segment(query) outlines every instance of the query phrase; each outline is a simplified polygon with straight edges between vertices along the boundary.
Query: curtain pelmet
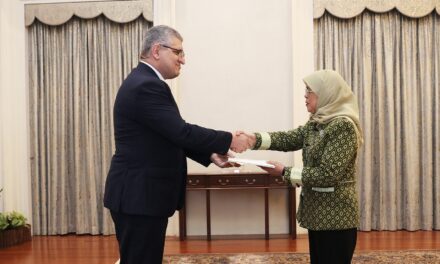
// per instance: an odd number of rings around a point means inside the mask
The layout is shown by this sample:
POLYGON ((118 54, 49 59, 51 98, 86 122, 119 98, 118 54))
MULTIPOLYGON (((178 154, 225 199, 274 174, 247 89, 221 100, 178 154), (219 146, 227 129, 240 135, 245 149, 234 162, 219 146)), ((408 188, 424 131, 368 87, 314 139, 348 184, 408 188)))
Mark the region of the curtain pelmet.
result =
POLYGON ((357 1, 349 0, 314 0, 314 18, 316 19, 322 17, 326 11, 327 12, 339 18, 353 18, 359 15, 363 12, 367 10, 377 13, 385 13, 396 9, 401 15, 414 18, 421 18, 433 12, 440 14, 440 0, 416 0, 418 1, 410 0, 355 0, 357 1))
POLYGON ((125 23, 130 22, 142 16, 149 21, 153 21, 153 0, 126 0, 120 1, 112 0, 110 1, 98 1, 71 3, 66 2, 60 3, 32 4, 25 4, 25 25, 29 26, 36 21, 39 21, 45 24, 54 26, 63 24, 69 21, 72 17, 76 17, 84 19, 90 19, 95 18, 101 15, 114 22, 121 23, 125 23))

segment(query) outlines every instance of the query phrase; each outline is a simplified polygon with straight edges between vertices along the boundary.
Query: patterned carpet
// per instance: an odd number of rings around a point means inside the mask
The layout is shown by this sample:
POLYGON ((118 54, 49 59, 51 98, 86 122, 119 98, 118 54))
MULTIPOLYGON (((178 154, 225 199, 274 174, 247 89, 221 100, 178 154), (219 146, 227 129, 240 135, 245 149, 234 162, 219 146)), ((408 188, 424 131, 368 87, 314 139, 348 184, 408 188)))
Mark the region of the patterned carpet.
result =
MULTIPOLYGON (((309 263, 309 256, 305 253, 272 253, 266 254, 262 253, 252 254, 212 254, 178 255, 173 255, 165 256, 163 263, 170 264, 264 264, 296 263, 300 264, 305 263, 309 263)), ((440 250, 438 251, 379 251, 355 254, 352 264, 362 264, 366 263, 371 264, 389 264, 440 264, 440 250)))

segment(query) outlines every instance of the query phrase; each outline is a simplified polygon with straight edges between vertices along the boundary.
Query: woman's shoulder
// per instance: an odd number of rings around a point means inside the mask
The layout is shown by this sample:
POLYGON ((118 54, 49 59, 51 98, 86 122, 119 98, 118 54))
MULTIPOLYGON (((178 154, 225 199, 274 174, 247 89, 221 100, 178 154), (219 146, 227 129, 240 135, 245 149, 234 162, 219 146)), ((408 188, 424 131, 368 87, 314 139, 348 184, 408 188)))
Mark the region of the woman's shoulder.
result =
POLYGON ((333 131, 342 131, 340 130, 347 131, 355 131, 355 125, 353 121, 350 118, 346 117, 337 117, 339 118, 335 118, 330 122, 329 122, 326 128, 326 130, 333 131))

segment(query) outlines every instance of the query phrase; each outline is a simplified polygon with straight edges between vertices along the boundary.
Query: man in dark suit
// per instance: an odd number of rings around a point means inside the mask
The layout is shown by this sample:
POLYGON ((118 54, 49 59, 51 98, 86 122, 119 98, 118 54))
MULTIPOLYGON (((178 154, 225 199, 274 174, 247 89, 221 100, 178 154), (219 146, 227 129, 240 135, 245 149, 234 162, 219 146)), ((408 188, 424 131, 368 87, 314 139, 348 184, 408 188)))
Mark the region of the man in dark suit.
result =
POLYGON ((119 245, 121 264, 162 263, 166 229, 169 217, 184 205, 187 169, 186 158, 190 158, 203 165, 207 166, 212 162, 221 167, 229 166, 226 155, 229 149, 239 152, 245 151, 248 146, 245 136, 209 129, 187 123, 182 119, 169 87, 163 80, 177 77, 185 60, 182 44, 182 38, 176 30, 166 26, 157 26, 151 28, 146 34, 142 48, 140 64, 126 77, 119 90, 114 105, 114 129, 116 150, 112 160, 105 186, 104 204, 110 211, 115 225, 116 235, 119 245))

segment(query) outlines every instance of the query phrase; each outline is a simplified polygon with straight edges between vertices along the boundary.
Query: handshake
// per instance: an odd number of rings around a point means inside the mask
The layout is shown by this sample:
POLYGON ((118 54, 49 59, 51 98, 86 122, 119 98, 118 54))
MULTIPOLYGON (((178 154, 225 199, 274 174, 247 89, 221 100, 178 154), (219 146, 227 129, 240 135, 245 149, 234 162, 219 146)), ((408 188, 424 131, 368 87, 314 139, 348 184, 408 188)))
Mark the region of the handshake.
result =
MULTIPOLYGON (((256 143, 256 137, 254 133, 249 134, 242 131, 235 131, 232 135, 232 141, 230 146, 230 150, 234 151, 234 152, 241 153, 245 151, 254 147, 256 143)), ((227 158, 232 158, 234 157, 233 153, 230 151, 227 154, 223 155, 215 153, 211 154, 211 161, 219 167, 221 168, 234 167, 239 167, 240 165, 235 163, 229 162, 227 158)))
POLYGON ((237 132, 232 133, 232 140, 230 148, 233 151, 237 153, 241 153, 249 149, 251 149, 255 146, 256 142, 256 138, 255 134, 249 134, 242 131, 235 131, 237 132))
MULTIPOLYGON (((234 156, 232 151, 239 153, 241 153, 249 149, 254 149, 256 142, 256 135, 253 133, 249 134, 242 131, 237 131, 232 134, 232 141, 230 147, 230 151, 224 155, 213 153, 211 156, 211 161, 216 165, 221 168, 235 167, 239 167, 241 165, 236 163, 229 161, 229 158, 233 158, 234 156)), ((272 167, 264 166, 258 166, 273 176, 283 176, 286 167, 282 163, 275 161, 267 161, 267 163, 273 165, 272 167)), ((289 176, 289 180, 292 184, 296 184, 297 187, 302 184, 301 179, 302 169, 298 169, 298 173, 295 169, 291 169, 291 170, 296 178, 289 176)))

